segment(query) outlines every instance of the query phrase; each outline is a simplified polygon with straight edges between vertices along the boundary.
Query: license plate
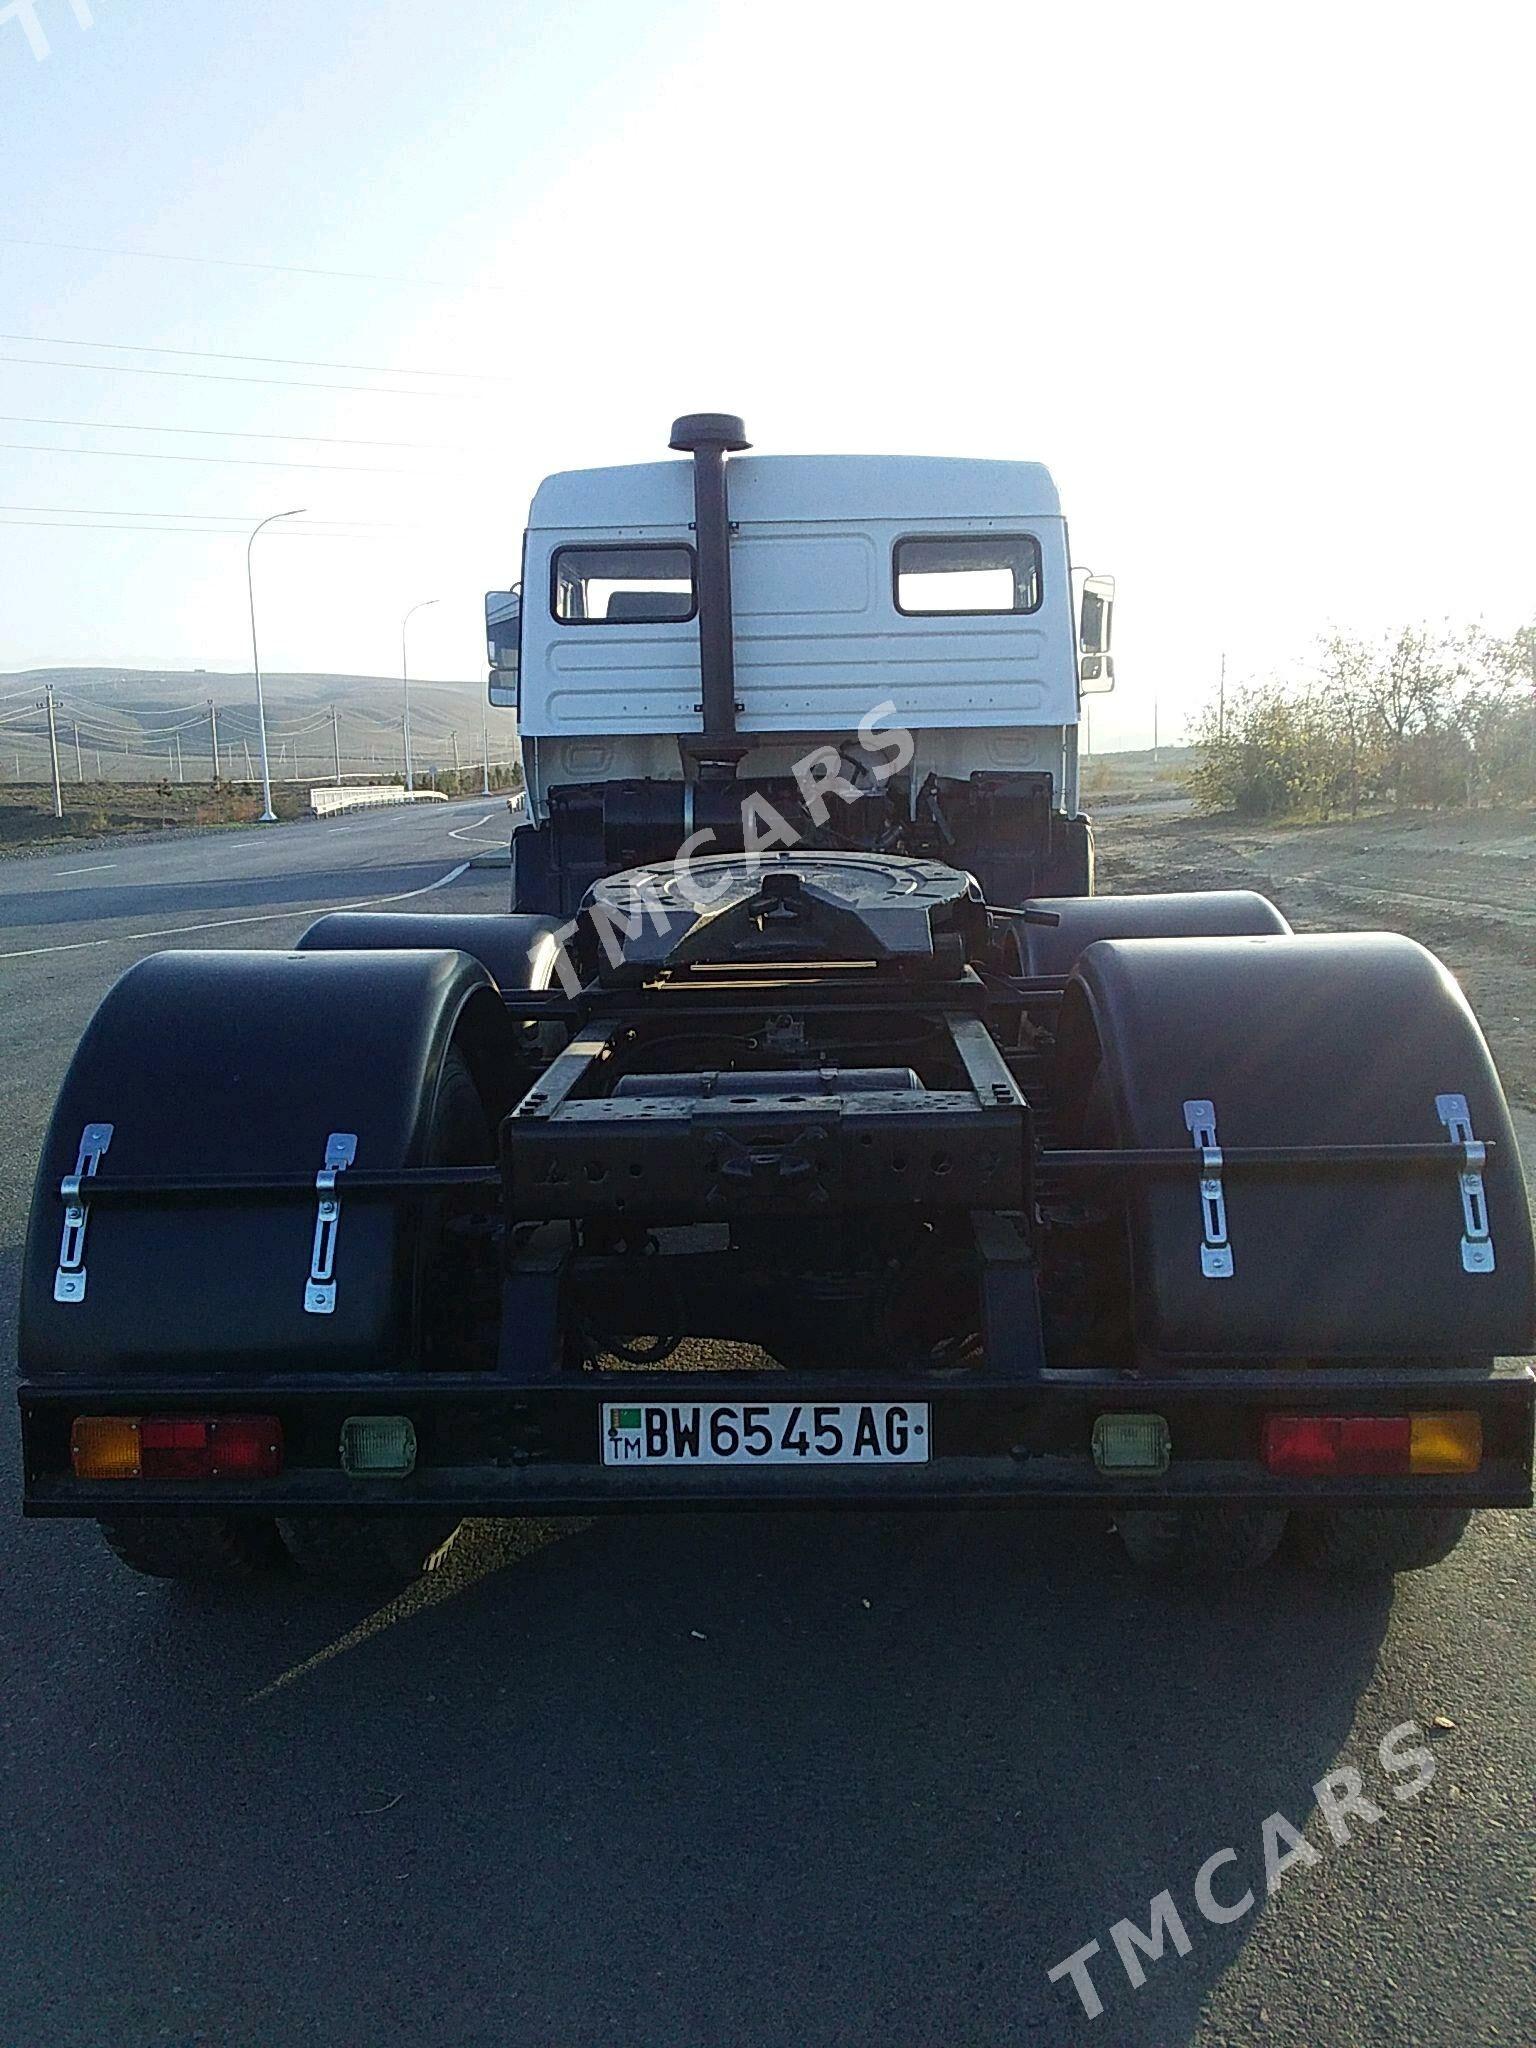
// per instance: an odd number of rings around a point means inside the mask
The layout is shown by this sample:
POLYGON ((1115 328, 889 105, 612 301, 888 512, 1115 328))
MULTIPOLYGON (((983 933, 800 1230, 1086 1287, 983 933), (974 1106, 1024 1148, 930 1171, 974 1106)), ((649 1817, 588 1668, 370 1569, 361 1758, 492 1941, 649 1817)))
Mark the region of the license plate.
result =
POLYGON ((928 1403, 835 1402, 820 1404, 604 1404, 600 1413, 604 1465, 856 1465, 925 1464, 930 1456, 928 1403))

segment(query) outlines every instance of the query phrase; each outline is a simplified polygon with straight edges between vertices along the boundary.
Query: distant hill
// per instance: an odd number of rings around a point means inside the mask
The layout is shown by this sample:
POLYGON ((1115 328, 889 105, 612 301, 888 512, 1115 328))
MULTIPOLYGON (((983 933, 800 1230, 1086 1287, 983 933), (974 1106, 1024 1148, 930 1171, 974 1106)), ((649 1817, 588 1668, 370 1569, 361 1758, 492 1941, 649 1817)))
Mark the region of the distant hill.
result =
MULTIPOLYGON (((28 697, 54 687, 63 773, 74 770, 75 728, 80 730, 81 768, 90 777, 99 752, 102 774, 118 781, 159 781, 176 775, 176 742, 180 740, 182 780, 201 780, 211 774, 209 699, 217 708, 222 769, 231 779, 246 777, 246 747, 256 759, 255 685, 249 672, 60 667, 0 675, 0 783, 46 781, 49 771, 45 716, 28 697)), ((349 776, 385 775, 402 768, 400 678, 281 672, 262 677, 274 780, 315 781, 335 773, 331 710, 334 705, 344 772, 349 776)), ((484 683, 412 680, 410 692, 414 766, 423 773, 453 768, 455 739, 461 766, 481 759, 484 683)), ((1084 791, 1098 798, 1180 787, 1197 750, 1165 745, 1154 759, 1151 749, 1092 754, 1083 763, 1084 791)), ((485 715, 492 763, 508 764, 517 756, 513 714, 497 710, 485 715)))
MULTIPOLYGON (((27 697, 52 685, 65 779, 74 776, 77 732, 82 771, 91 777, 99 754, 102 774, 121 781, 158 780, 177 776, 178 748, 181 779, 201 780, 212 773, 210 699, 216 711, 222 772, 242 780, 258 755, 254 684, 251 673, 64 667, 0 674, 0 781, 38 781, 49 774, 46 717, 27 697)), ((276 672, 262 676, 273 779, 313 781, 334 773, 333 707, 344 773, 352 777, 391 773, 403 766, 401 678, 276 672)), ((412 680, 410 691, 413 765, 422 774, 456 765, 480 761, 484 732, 488 732, 492 763, 507 763, 516 755, 515 722, 508 711, 483 712, 485 684, 412 680)))

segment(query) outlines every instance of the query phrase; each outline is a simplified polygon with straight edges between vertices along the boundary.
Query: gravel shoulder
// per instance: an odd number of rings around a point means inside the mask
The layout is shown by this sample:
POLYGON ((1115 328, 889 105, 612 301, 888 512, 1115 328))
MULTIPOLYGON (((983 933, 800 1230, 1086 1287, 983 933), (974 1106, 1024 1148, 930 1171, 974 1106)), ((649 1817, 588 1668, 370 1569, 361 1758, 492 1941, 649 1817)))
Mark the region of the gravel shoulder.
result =
POLYGON ((1323 825, 1248 826, 1228 819, 1142 814, 1128 808, 1103 825, 1098 840, 1099 889, 1107 894, 1156 889, 1252 887, 1272 897, 1299 930, 1397 930, 1432 948, 1457 975, 1487 1035, 1512 1103, 1536 1112, 1536 813, 1529 809, 1373 818, 1323 825))

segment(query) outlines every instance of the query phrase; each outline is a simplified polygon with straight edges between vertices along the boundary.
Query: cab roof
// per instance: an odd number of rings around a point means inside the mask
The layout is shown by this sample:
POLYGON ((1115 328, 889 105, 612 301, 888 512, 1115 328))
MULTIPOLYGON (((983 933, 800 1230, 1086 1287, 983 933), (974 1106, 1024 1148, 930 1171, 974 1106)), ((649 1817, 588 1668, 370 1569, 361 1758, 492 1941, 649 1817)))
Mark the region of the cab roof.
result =
MULTIPOLYGON (((1052 518, 1060 516, 1059 497, 1048 469, 1037 462, 914 456, 747 456, 732 457, 727 467, 732 518, 757 523, 848 522, 1052 518)), ((585 528, 686 527, 693 518, 693 463, 684 458, 645 464, 568 471, 545 478, 536 491, 530 514, 530 528, 565 531, 585 528)))

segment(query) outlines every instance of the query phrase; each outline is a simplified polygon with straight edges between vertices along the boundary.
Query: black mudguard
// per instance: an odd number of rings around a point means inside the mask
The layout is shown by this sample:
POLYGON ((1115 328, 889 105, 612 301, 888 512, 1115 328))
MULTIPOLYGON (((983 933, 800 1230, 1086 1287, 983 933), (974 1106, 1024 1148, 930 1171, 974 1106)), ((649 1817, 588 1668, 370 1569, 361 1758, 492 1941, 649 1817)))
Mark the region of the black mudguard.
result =
POLYGON ((380 1170, 422 1163, 446 1052, 457 1042, 475 1070, 490 1072, 513 1057, 513 1031, 486 969, 460 952, 293 953, 214 951, 159 953, 135 965, 109 990, 82 1039, 61 1089, 40 1162, 23 1265, 19 1346, 22 1375, 265 1371, 406 1369, 415 1357, 418 1216, 402 1202, 348 1200, 341 1172, 333 1313, 305 1310, 317 1214, 314 1200, 93 1203, 85 1230, 83 1298, 55 1299, 64 1215, 59 1180, 74 1171, 85 1125, 112 1126, 99 1178, 317 1174, 333 1133, 356 1136, 355 1166, 380 1170))
POLYGON ((1170 1361, 1479 1358, 1526 1353, 1536 1331, 1536 1283, 1527 1196, 1505 1098, 1484 1038, 1458 984, 1435 956, 1404 936, 1370 935, 1104 940, 1087 948, 1066 988, 1058 1045, 1063 1098, 1081 1109, 1094 1094, 1120 1148, 1188 1148, 1192 1171, 1125 1174, 1135 1315, 1140 1346, 1170 1361), (1465 1096, 1474 1138, 1491 1147, 1481 1177, 1491 1249, 1464 1254, 1463 1192, 1456 1167, 1324 1170, 1224 1167, 1221 1178, 1232 1272, 1208 1274, 1204 1213, 1186 1104, 1212 1103, 1216 1143, 1226 1154, 1247 1147, 1443 1144, 1456 1156, 1437 1098, 1465 1096))
POLYGON ((554 917, 536 914, 332 912, 308 927, 298 942, 298 951, 415 950, 456 949, 481 962, 499 988, 508 992, 547 989, 554 979, 559 951, 559 922, 554 917))
POLYGON ((1262 894, 1244 889, 1117 896, 1032 898, 1026 907, 1033 920, 1019 925, 1023 972, 1032 976, 1068 975, 1087 947, 1101 939, 1289 934, 1292 928, 1277 907, 1262 894))

